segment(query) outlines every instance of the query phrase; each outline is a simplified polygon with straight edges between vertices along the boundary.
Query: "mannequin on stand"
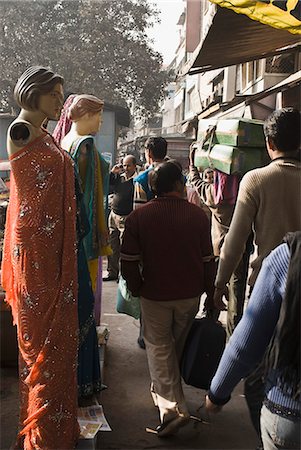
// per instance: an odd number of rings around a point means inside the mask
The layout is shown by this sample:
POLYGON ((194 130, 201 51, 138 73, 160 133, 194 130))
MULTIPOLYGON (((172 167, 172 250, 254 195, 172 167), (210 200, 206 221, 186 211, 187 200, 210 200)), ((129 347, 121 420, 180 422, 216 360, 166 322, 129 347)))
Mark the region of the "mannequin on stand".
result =
POLYGON ((99 130, 102 123, 103 101, 92 95, 83 94, 72 96, 71 105, 69 97, 65 103, 65 117, 61 117, 53 134, 54 138, 60 137, 60 144, 62 148, 69 152, 76 164, 80 177, 83 194, 83 201, 87 211, 90 228, 88 235, 83 239, 93 289, 95 296, 95 317, 96 325, 100 325, 101 282, 102 256, 110 255, 112 251, 108 243, 107 214, 106 208, 109 183, 109 165, 100 154, 95 145, 94 137, 99 130), (63 130, 71 129, 65 136, 63 130))
POLYGON ((32 450, 39 448, 48 449, 74 449, 79 436, 79 429, 77 421, 77 389, 76 377, 78 336, 76 230, 76 212, 74 170, 71 158, 57 146, 52 137, 41 127, 46 118, 57 120, 61 110, 63 101, 63 78, 46 68, 37 66, 28 68, 19 79, 14 90, 15 100, 22 110, 8 130, 7 146, 11 167, 11 188, 5 233, 4 250, 2 265, 2 285, 6 292, 6 300, 11 307, 18 334, 20 386, 20 424, 17 442, 14 448, 32 450))
MULTIPOLYGON (((102 277, 97 276, 97 263, 102 260, 97 256, 103 251, 103 247, 96 247, 102 242, 101 232, 106 233, 106 226, 103 203, 103 193, 98 187, 101 183, 101 179, 96 171, 98 158, 98 153, 94 146, 94 137, 87 134, 81 135, 73 133, 74 126, 69 118, 70 108, 77 96, 71 94, 66 101, 59 121, 52 136, 71 154, 76 164, 77 174, 76 194, 78 210, 78 299, 79 333, 78 374, 78 383, 79 403, 83 406, 94 402, 94 397, 101 389, 101 381, 97 334, 95 318, 97 318, 99 325, 100 315, 100 302, 101 291, 97 290, 97 284, 102 277), (95 302, 93 290, 98 301, 94 309, 95 302), (95 247, 100 249, 95 252, 95 247), (69 144, 67 138, 70 138, 69 144)), ((80 132, 86 133, 98 131, 93 124, 80 128, 80 132)), ((93 98, 93 105, 96 101, 97 110, 96 115, 100 116, 99 110, 103 103, 93 98)), ((82 102, 86 103, 86 96, 81 96, 80 104, 82 109, 82 102)), ((86 124, 85 117, 79 122, 86 124)))

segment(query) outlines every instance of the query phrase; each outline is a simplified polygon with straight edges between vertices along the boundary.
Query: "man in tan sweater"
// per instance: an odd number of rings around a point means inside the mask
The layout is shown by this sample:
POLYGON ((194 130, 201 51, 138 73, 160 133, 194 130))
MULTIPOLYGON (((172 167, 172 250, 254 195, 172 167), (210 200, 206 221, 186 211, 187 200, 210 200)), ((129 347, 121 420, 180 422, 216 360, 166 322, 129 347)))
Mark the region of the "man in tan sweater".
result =
POLYGON ((254 285, 263 260, 275 247, 279 245, 287 232, 301 230, 300 193, 301 189, 300 138, 300 112, 291 108, 277 110, 267 119, 264 128, 268 153, 272 161, 268 166, 250 171, 243 178, 240 185, 236 206, 230 227, 221 250, 219 265, 216 279, 215 304, 221 309, 226 308, 221 299, 227 292, 227 284, 244 251, 247 240, 252 230, 254 231, 255 256, 251 264, 252 272, 249 281, 250 286, 254 285))
MULTIPOLYGON (((301 230, 301 213, 300 209, 301 199, 300 126, 300 112, 291 108, 285 108, 276 111, 266 120, 264 128, 268 153, 272 161, 268 166, 248 172, 243 178, 240 184, 237 201, 229 231, 222 246, 215 286, 214 302, 216 307, 220 309, 226 309, 222 299, 228 296, 227 284, 244 251, 246 243, 251 231, 254 232, 255 255, 251 264, 252 270, 249 282, 252 289, 264 258, 281 243, 286 233, 301 230)), ((253 424, 259 435, 260 431, 259 419, 263 392, 259 373, 258 377, 253 375, 246 381, 245 392, 253 424)))

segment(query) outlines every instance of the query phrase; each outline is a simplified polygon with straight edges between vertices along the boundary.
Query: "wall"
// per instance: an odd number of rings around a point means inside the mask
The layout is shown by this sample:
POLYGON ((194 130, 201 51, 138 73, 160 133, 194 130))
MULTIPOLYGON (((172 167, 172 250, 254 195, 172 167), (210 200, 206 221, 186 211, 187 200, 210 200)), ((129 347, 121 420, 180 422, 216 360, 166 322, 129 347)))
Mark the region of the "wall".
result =
POLYGON ((103 116, 103 121, 101 129, 99 133, 95 136, 96 146, 101 153, 103 154, 107 161, 111 163, 115 161, 116 153, 117 131, 115 119, 115 114, 113 111, 109 111, 105 110, 103 116), (108 154, 108 156, 105 155, 108 154))
POLYGON ((0 117, 0 160, 6 160, 8 159, 7 150, 6 152, 7 129, 14 119, 14 117, 0 117))
POLYGON ((201 4, 200 0, 187 0, 186 3, 186 52, 193 52, 199 44, 200 40, 200 35, 201 13, 201 4))

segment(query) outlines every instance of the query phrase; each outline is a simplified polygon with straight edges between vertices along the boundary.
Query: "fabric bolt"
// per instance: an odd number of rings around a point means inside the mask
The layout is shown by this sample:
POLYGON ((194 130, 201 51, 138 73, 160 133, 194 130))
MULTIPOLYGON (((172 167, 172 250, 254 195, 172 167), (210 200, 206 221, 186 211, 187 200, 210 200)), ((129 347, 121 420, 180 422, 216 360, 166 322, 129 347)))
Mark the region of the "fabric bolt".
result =
POLYGON ((74 185, 74 168, 71 158, 57 146, 50 135, 43 134, 11 157, 11 184, 10 199, 7 216, 2 267, 2 285, 6 292, 6 300, 12 308, 14 322, 17 326, 19 351, 20 397, 20 428, 18 438, 18 446, 28 450, 39 449, 73 449, 79 436, 79 429, 77 421, 77 385, 76 380, 78 333, 77 292, 76 219, 76 209, 74 185))
MULTIPOLYGON (((281 244, 265 260, 255 285, 247 308, 242 318, 229 342, 223 355, 216 373, 211 383, 209 395, 215 404, 225 404, 229 399, 232 391, 240 379, 248 375, 254 366, 261 361, 269 344, 277 324, 285 291, 289 260, 289 252, 287 244, 281 244)), ((279 373, 270 369, 265 385, 265 395, 268 401, 275 405, 279 405, 281 409, 289 411, 293 414, 300 414, 300 398, 295 399, 283 391, 279 383, 279 373)))
POLYGON ((144 326, 144 339, 146 347, 149 368, 151 380, 151 392, 155 405, 159 407, 161 423, 163 423, 173 419, 179 415, 189 416, 189 414, 182 389, 180 369, 180 361, 188 332, 199 309, 199 297, 189 299, 169 301, 154 301, 141 297, 142 318, 144 326))
POLYGON ((301 197, 301 163, 297 160, 285 158, 276 158, 268 166, 250 171, 245 175, 241 181, 236 205, 230 229, 225 239, 220 256, 220 260, 215 285, 222 288, 229 280, 245 249, 246 242, 252 230, 254 231, 255 252, 251 262, 252 272, 248 283, 253 286, 264 258, 280 243, 287 232, 301 230, 301 215, 300 211, 301 197))

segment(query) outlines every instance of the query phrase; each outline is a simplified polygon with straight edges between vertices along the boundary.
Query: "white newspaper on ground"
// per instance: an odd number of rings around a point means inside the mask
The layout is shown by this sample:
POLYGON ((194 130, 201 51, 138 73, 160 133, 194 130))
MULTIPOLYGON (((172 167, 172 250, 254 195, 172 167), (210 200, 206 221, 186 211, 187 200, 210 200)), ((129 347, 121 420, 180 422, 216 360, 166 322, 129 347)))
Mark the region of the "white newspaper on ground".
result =
POLYGON ((96 435, 98 431, 112 431, 105 417, 102 406, 98 404, 94 405, 87 407, 83 407, 78 409, 78 420, 81 432, 81 438, 89 439, 93 439, 96 435))

